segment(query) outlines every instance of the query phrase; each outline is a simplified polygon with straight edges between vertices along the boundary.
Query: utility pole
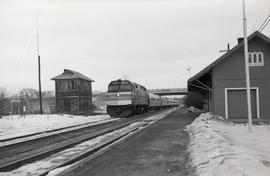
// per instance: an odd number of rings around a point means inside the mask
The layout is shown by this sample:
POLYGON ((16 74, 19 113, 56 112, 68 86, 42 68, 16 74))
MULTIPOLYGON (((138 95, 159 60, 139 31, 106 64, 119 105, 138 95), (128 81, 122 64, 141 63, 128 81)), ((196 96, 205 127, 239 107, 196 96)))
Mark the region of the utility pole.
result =
POLYGON ((248 54, 248 48, 247 31, 247 24, 246 13, 245 4, 245 0, 242 0, 243 8, 243 23, 244 41, 244 50, 245 62, 245 66, 246 84, 247 99, 248 117, 248 124, 249 132, 252 132, 252 120, 251 105, 250 88, 250 76, 249 71, 248 54))
POLYGON ((42 101, 42 96, 41 92, 42 94, 41 87, 41 75, 40 60, 39 45, 39 29, 38 25, 39 27, 38 14, 37 12, 37 48, 38 64, 38 71, 39 87, 39 98, 40 110, 40 114, 43 114, 42 101))

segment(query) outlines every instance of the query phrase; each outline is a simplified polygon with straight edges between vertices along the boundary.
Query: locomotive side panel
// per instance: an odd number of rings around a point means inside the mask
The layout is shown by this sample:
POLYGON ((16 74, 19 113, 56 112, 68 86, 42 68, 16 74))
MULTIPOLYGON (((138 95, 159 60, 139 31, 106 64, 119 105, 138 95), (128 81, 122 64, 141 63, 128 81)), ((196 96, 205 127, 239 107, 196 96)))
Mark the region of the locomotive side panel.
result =
POLYGON ((144 91, 142 87, 134 86, 135 87, 134 90, 132 97, 132 104, 135 105, 148 105, 148 95, 145 89, 144 91))

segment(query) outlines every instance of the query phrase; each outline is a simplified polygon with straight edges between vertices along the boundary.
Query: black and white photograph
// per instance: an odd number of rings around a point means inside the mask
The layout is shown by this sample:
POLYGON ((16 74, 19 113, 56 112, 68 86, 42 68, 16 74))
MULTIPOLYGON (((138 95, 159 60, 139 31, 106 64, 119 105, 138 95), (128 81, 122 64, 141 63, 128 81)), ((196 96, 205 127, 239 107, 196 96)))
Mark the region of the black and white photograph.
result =
POLYGON ((270 176, 270 0, 38 0, 0 0, 0 176, 270 176))

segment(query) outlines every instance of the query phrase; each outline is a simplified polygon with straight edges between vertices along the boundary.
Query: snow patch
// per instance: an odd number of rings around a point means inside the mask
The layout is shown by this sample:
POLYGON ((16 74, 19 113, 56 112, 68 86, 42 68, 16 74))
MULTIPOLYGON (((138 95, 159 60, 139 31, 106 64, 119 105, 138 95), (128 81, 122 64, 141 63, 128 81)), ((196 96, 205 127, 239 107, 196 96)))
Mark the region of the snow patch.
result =
POLYGON ((62 114, 64 115, 57 114, 54 114, 50 115, 27 115, 24 117, 17 115, 4 116, 0 121, 0 140, 26 135, 57 129, 71 126, 84 124, 87 123, 101 121, 110 119, 112 118, 108 115, 85 116, 74 115, 62 114))
POLYGON ((145 128, 145 125, 153 123, 168 115, 170 113, 176 109, 172 109, 153 116, 147 120, 148 122, 143 121, 135 122, 123 128, 114 131, 109 133, 79 144, 73 147, 54 154, 39 161, 27 164, 23 166, 9 172, 0 172, 0 176, 15 176, 19 175, 24 176, 22 175, 33 176, 38 175, 47 171, 51 170, 48 175, 53 176, 73 166, 74 164, 63 167, 57 168, 56 167, 61 165, 69 160, 78 156, 95 148, 104 144, 109 141, 116 139, 124 134, 129 133, 133 133, 136 129, 145 128))
POLYGON ((222 117, 214 115, 210 113, 206 113, 200 115, 191 125, 187 126, 187 130, 190 136, 189 150, 191 158, 191 164, 195 169, 197 175, 204 176, 221 176, 236 175, 252 176, 257 175, 264 176, 268 176, 270 172, 270 125, 253 126, 253 133, 249 133, 247 125, 243 124, 234 124, 230 122, 225 122, 222 117))
MULTIPOLYGON (((39 175, 60 165, 68 161, 93 149, 104 144, 109 141, 116 139, 120 136, 124 134, 132 131, 138 128, 142 127, 147 123, 145 122, 137 122, 123 128, 104 135, 90 140, 77 145, 71 148, 62 151, 58 153, 53 154, 50 156, 39 161, 38 161, 28 164, 16 169, 9 172, 0 172, 0 176, 15 176, 19 175, 24 176, 22 175, 32 176, 39 175)), ((62 171, 72 166, 72 165, 58 169, 55 171, 52 170, 50 173, 53 175, 62 171)))

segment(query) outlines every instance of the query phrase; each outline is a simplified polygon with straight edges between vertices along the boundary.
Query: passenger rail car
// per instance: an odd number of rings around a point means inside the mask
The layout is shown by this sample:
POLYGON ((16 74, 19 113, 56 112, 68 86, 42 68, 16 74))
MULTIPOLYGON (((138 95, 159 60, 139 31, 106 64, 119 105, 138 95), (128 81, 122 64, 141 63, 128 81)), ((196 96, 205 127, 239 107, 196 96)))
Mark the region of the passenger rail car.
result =
POLYGON ((149 110, 156 110, 161 109, 162 105, 161 97, 157 95, 150 93, 149 94, 149 110))

